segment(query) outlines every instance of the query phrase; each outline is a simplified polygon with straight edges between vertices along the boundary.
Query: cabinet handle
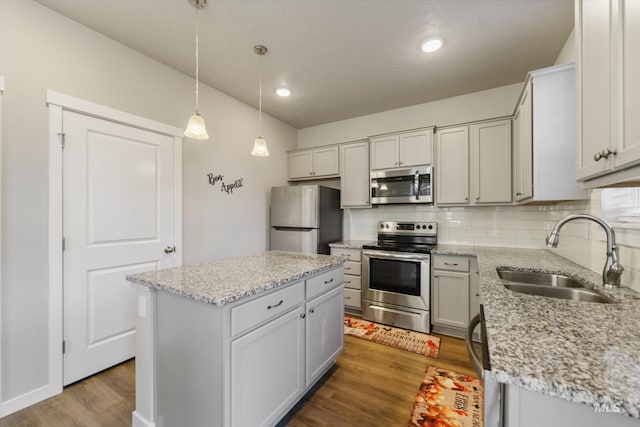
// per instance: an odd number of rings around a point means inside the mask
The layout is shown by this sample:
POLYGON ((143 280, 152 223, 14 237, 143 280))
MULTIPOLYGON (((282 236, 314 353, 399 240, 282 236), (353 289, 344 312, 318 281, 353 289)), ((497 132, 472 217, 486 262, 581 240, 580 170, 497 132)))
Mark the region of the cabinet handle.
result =
POLYGON ((402 165, 404 163, 400 161, 399 160, 398 165, 402 165))
POLYGON ((349 280, 345 280, 345 283, 349 284, 352 282, 349 280))
POLYGON ((267 308, 267 309, 271 310, 270 309, 278 307, 283 304, 283 300, 280 300, 277 304, 273 305, 269 305, 267 308))
POLYGON ((481 198, 478 196, 474 199, 477 201, 481 198))
POLYGON ((458 263, 452 263, 444 262, 444 265, 451 266, 458 266, 458 263))
POLYGON ((308 310, 310 311, 309 312, 313 314, 315 311, 315 310, 316 309, 312 308, 308 310))
POLYGON ((522 195, 524 193, 518 192, 516 192, 515 195, 518 196, 522 195))
POLYGON ((438 278, 439 276, 436 274, 434 274, 434 278, 438 278))
POLYGON ((324 284, 328 284, 333 282, 334 279, 332 277, 330 280, 326 281, 324 281, 324 284))
POLYGON ((600 152, 596 152, 594 155, 594 159, 596 162, 602 159, 602 158, 607 159, 612 155, 617 155, 617 151, 615 150, 612 151, 610 148, 605 148, 600 152))
POLYGON ((345 270, 351 270, 351 267, 345 267, 345 270))
POLYGON ((175 252, 176 250, 175 246, 168 246, 164 248, 164 252, 167 254, 175 252))
POLYGON ((307 316, 305 315, 307 314, 303 313, 301 315, 300 313, 300 318, 303 319, 307 316))
POLYGON ((465 197, 465 199, 463 200, 468 201, 469 199, 469 197, 465 197))
POLYGON ((352 298, 349 296, 345 296, 344 299, 349 300, 352 298))

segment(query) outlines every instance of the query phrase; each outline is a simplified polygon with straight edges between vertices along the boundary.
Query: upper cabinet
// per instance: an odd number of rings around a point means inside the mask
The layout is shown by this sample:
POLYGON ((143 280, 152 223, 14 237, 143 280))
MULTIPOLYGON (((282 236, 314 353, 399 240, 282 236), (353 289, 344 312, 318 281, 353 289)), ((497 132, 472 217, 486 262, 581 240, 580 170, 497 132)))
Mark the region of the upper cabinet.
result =
POLYGON ((578 168, 576 176, 587 188, 612 185, 622 182, 640 179, 640 124, 638 117, 640 110, 640 56, 637 49, 640 44, 640 2, 636 0, 577 0, 576 5, 577 79, 578 95, 578 127, 577 150, 578 168))
POLYGON ((433 127, 423 129, 370 138, 371 158, 371 170, 397 168, 422 165, 430 165, 432 162, 433 127))
POLYGON ((289 180, 297 180, 323 178, 338 177, 340 173, 339 162, 339 150, 338 145, 318 148, 292 151, 288 153, 289 159, 289 180))
POLYGON ((371 207, 370 202, 370 184, 369 161, 369 141, 365 140, 351 143, 342 144, 340 147, 341 203, 341 208, 361 208, 371 207))
POLYGON ((514 113, 513 188, 513 200, 518 203, 542 202, 568 200, 588 199, 589 195, 575 180, 576 167, 574 162, 576 133, 575 118, 575 76, 573 63, 533 71, 529 73, 514 113))
POLYGON ((436 160, 435 164, 436 178, 436 202, 440 205, 483 205, 511 203, 511 119, 502 119, 463 126, 439 129, 436 136, 436 160))

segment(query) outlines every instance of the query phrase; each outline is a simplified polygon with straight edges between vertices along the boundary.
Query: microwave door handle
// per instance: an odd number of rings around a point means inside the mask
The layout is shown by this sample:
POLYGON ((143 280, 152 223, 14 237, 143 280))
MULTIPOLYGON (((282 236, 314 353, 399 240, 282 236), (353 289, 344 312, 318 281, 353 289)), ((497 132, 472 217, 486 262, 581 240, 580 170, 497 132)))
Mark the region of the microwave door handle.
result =
POLYGON ((414 184, 415 194, 416 200, 419 200, 419 170, 416 170, 414 180, 414 184))

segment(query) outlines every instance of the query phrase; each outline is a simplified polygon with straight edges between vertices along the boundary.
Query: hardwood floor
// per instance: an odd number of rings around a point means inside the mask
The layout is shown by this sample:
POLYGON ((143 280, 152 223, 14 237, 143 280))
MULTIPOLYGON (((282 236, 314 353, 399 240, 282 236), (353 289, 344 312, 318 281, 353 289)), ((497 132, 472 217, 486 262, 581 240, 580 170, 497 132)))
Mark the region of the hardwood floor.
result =
MULTIPOLYGON (((417 391, 427 365, 435 365, 476 377, 468 358, 463 340, 442 336, 440 358, 434 359, 350 336, 345 336, 345 350, 324 382, 311 396, 300 404, 294 413, 289 415, 282 424, 292 427, 325 426, 403 426, 407 425, 417 391)), ((65 388, 62 394, 0 419, 0 427, 65 426, 63 427, 88 426, 114 427, 131 425, 131 414, 135 407, 134 361, 131 360, 65 388)))

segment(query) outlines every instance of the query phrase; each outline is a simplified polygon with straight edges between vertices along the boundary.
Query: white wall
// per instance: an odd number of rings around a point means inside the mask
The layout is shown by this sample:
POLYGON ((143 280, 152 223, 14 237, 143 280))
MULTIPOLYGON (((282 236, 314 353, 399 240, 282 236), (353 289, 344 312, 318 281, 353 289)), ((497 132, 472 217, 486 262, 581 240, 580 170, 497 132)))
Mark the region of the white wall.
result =
MULTIPOLYGON (((45 105, 45 90, 52 90, 182 128, 194 107, 194 80, 29 0, 1 0, 0 33, 0 67, 6 80, 6 88, 3 96, 2 161, 2 369, 1 398, 5 401, 45 385, 47 380, 48 326, 47 322, 48 286, 47 244, 48 192, 47 147, 48 111, 45 105)), ((268 116, 264 116, 264 131, 272 156, 265 159, 249 156, 257 130, 257 111, 250 107, 214 89, 200 85, 200 111, 206 120, 211 139, 203 142, 183 141, 184 263, 190 263, 212 258, 262 251, 267 247, 267 199, 270 186, 286 184, 286 151, 295 147, 297 130, 268 116), (223 175, 230 181, 243 177, 244 187, 231 196, 221 193, 219 183, 214 187, 209 186, 206 175, 210 172, 223 175)))
POLYGON ((558 56, 554 65, 558 65, 570 63, 576 61, 575 33, 575 28, 569 35, 561 51, 558 56))
MULTIPOLYGON (((298 130, 298 148, 303 148, 364 139, 374 135, 435 125, 442 126, 504 116, 513 114, 517 98, 522 88, 522 83, 519 83, 408 107, 401 108, 302 129, 298 130)), ((522 75, 523 82, 526 76, 522 75)))

